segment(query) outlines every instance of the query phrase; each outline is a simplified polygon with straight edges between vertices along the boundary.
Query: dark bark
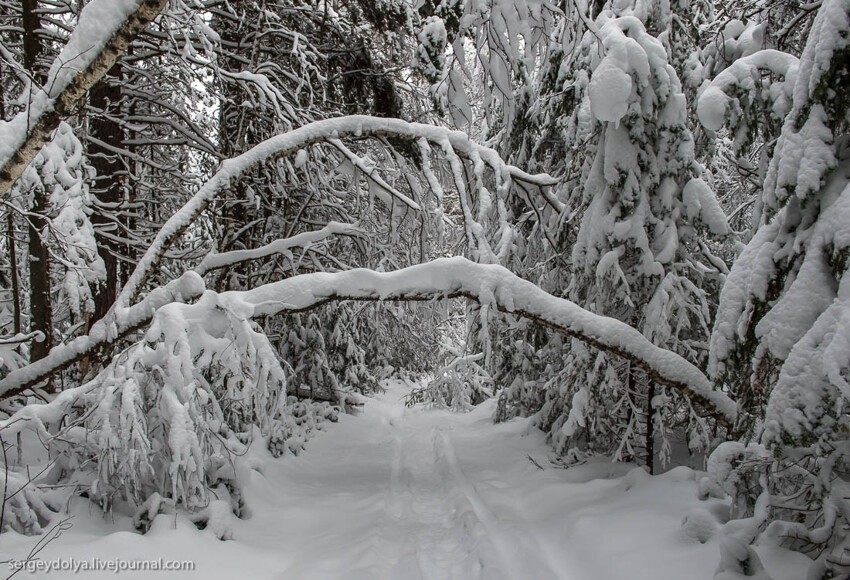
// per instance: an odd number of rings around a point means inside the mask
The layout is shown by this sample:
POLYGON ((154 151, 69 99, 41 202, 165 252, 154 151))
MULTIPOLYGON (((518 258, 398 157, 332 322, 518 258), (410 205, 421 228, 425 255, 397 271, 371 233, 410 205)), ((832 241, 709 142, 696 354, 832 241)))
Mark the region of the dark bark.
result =
POLYGON ((117 208, 123 197, 123 165, 117 155, 103 147, 99 142, 116 147, 122 147, 123 132, 115 117, 121 98, 120 82, 122 75, 120 65, 116 64, 101 81, 96 84, 89 93, 89 103, 94 110, 89 123, 89 134, 98 141, 91 141, 88 148, 89 161, 97 173, 92 190, 98 202, 91 218, 97 242, 98 252, 104 262, 106 270, 106 281, 96 289, 94 295, 95 311, 89 323, 94 323, 105 315, 115 301, 119 285, 119 260, 117 256, 121 251, 120 245, 104 234, 120 235, 120 213, 117 208))
MULTIPOLYGON (((637 392, 637 384, 635 370, 630 362, 626 369, 627 376, 626 379, 626 397, 628 401, 627 412, 625 423, 627 425, 637 424, 638 422, 635 418, 636 401, 635 396, 637 392)), ((623 461, 636 461, 639 459, 627 452, 622 458, 623 461)))
MULTIPOLYGON (((40 331, 44 334, 44 340, 32 343, 30 355, 31 362, 46 357, 52 345, 53 334, 50 277, 50 257, 46 242, 48 221, 48 192, 36 189, 32 192, 33 204, 28 221, 29 276, 30 284, 30 329, 40 331)), ((29 73, 40 84, 44 82, 45 76, 38 63, 41 56, 42 48, 38 36, 40 21, 37 11, 38 6, 36 0, 23 0, 22 4, 23 16, 22 20, 23 26, 24 65, 29 73)))
POLYGON ((654 474, 654 438, 655 434, 653 417, 654 413, 654 409, 652 401, 655 396, 655 383, 651 380, 647 380, 646 422, 645 444, 646 450, 646 464, 650 474, 654 474))
POLYGON ((12 295, 13 317, 13 325, 12 334, 16 334, 20 333, 22 329, 21 312, 21 299, 20 282, 18 270, 17 251, 17 242, 15 238, 14 215, 12 211, 7 212, 7 238, 10 256, 10 282, 12 295))
POLYGON ((37 12, 38 8, 36 0, 22 0, 23 54, 24 65, 26 69, 37 83, 42 84, 45 82, 45 76, 42 67, 39 67, 38 61, 41 56, 42 49, 40 41, 38 37, 38 31, 40 27, 40 19, 37 12))

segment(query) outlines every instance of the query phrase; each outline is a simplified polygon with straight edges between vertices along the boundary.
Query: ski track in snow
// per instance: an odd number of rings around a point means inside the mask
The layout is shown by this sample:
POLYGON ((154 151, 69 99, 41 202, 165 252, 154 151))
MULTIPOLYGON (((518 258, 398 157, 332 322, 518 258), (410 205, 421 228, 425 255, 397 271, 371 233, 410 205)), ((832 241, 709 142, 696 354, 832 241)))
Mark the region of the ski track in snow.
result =
MULTIPOLYGON (((682 467, 657 477, 622 477, 629 468, 604 462, 566 470, 554 468, 546 461, 550 453, 541 433, 522 419, 499 425, 492 424, 493 401, 466 414, 404 407, 401 399, 409 387, 400 382, 389 382, 385 393, 369 399, 358 416, 346 416, 310 441, 305 452, 296 457, 250 459, 251 469, 244 472, 247 518, 232 521, 233 540, 221 542, 209 530, 199 531, 183 517, 158 515, 148 535, 135 534, 128 518, 113 516, 102 519, 83 498, 72 501, 74 528, 44 550, 42 558, 163 559, 195 560, 195 572, 159 573, 121 572, 121 579, 162 577, 194 579, 345 580, 550 580, 711 580, 720 557, 716 538, 703 545, 683 536, 680 520, 692 508, 719 509, 722 501, 698 502, 693 472, 682 467), (546 469, 535 467, 529 455, 546 469)), ((802 578, 799 562, 785 555, 759 550, 774 580, 802 578)), ((27 553, 34 539, 6 533, 0 546, 0 561, 27 553)), ((80 578, 69 572, 16 575, 20 578, 80 578)))

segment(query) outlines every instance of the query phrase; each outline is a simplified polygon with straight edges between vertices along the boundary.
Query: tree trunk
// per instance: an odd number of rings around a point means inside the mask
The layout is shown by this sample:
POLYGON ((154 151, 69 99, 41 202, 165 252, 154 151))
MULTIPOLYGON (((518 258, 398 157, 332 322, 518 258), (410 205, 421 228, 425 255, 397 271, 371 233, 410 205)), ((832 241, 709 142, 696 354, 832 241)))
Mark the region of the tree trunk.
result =
POLYGON ((646 452, 646 464, 650 474, 654 474, 654 420, 653 422, 654 409, 652 401, 655 396, 655 382, 648 378, 647 383, 646 422, 645 444, 646 452))
MULTIPOLYGON (((96 172, 96 177, 92 191, 97 199, 96 207, 91 219, 95 230, 98 252, 104 262, 106 270, 106 281, 94 292, 95 311, 91 319, 90 324, 102 318, 116 300, 119 283, 119 261, 120 245, 103 234, 121 235, 120 218, 117 206, 123 199, 121 172, 123 167, 117 155, 96 142, 90 142, 88 147, 89 159, 96 172)), ((120 65, 116 64, 101 81, 96 84, 90 92, 90 106, 103 112, 93 114, 89 124, 89 134, 99 141, 114 147, 120 147, 123 140, 123 132, 120 126, 113 118, 117 112, 113 109, 119 105, 121 97, 120 79, 122 74, 120 65)))
MULTIPOLYGON (((13 326, 11 334, 15 335, 21 332, 22 328, 21 323, 21 300, 20 283, 18 270, 17 251, 17 242, 15 235, 14 212, 10 207, 7 211, 6 221, 7 229, 7 241, 10 258, 10 274, 9 278, 11 293, 13 316, 13 326)), ((0 94, 0 120, 6 121, 5 95, 0 94)), ((0 63, 0 77, 2 77, 2 63, 0 63)))
MULTIPOLYGON (((52 314, 49 254, 45 239, 47 234, 46 228, 49 222, 47 216, 48 192, 36 190, 33 193, 33 205, 28 228, 29 270, 31 302, 30 328, 44 333, 44 341, 32 343, 30 357, 31 361, 38 360, 46 356, 52 345, 52 314)), ((45 76, 38 64, 42 49, 37 33, 40 27, 40 21, 37 11, 37 2, 33 0, 22 0, 22 11, 24 59, 24 66, 38 83, 45 83, 45 76)))
POLYGON ((16 334, 20 333, 22 329, 21 318, 21 300, 20 283, 18 271, 17 250, 17 243, 15 238, 14 217, 13 211, 9 210, 7 214, 7 238, 10 255, 10 280, 12 296, 13 316, 13 325, 12 334, 16 334))

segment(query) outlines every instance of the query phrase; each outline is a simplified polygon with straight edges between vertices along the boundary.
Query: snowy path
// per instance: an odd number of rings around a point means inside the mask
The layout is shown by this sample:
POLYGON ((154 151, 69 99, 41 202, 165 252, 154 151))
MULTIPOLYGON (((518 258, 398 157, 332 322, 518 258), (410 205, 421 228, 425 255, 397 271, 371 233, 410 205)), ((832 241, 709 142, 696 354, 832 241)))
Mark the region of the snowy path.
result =
MULTIPOLYGON (((703 545, 685 537, 679 524, 689 509, 721 506, 697 502, 693 472, 683 467, 653 479, 637 471, 625 477, 601 478, 625 473, 621 465, 599 464, 566 470, 553 468, 547 458, 549 451, 541 434, 522 420, 493 426, 491 402, 468 414, 403 407, 404 386, 394 382, 385 393, 368 401, 359 416, 346 416, 310 441, 304 454, 279 460, 256 459, 244 475, 249 517, 233 522, 233 541, 219 542, 209 530, 200 531, 183 519, 159 515, 148 535, 135 534, 126 518, 102 520, 83 499, 74 502, 74 529, 45 550, 43 558, 192 559, 198 567, 194 573, 143 574, 126 572, 120 578, 170 578, 312 580, 432 580, 455 579, 508 580, 540 579, 549 580, 711 580, 720 555, 715 540, 703 545)), ((792 580, 800 569, 786 562, 773 563, 768 553, 765 562, 779 580, 792 580)), ((13 534, 10 546, 0 546, 0 557, 9 548, 14 558, 32 541, 13 534)), ((65 574, 19 574, 16 578, 65 578, 65 574)))
POLYGON ((346 421, 312 443, 309 452, 293 460, 286 475, 292 495, 286 502, 310 506, 297 526, 305 536, 316 540, 298 550, 299 556, 282 578, 421 578, 425 580, 451 578, 513 579, 528 578, 576 578, 567 572, 557 573, 546 565, 546 556, 536 552, 532 577, 526 564, 521 566, 519 544, 523 536, 499 521, 464 471, 453 442, 453 432, 463 426, 455 414, 404 408, 400 401, 404 392, 396 387, 367 403, 365 412, 354 421, 346 421), (315 509, 317 492, 327 509, 315 509))

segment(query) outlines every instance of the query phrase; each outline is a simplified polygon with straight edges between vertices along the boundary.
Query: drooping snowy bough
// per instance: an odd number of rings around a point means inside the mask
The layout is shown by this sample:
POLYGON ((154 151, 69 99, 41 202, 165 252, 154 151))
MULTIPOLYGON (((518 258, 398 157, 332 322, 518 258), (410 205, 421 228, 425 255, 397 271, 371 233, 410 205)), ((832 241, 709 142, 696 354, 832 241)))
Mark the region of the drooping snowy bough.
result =
MULTIPOLYGON (((677 389, 725 424, 733 425, 737 412, 735 403, 723 393, 715 390, 707 377, 696 367, 678 354, 653 344, 635 329, 615 319, 594 314, 565 299, 555 297, 498 265, 479 264, 460 257, 440 259, 388 273, 359 269, 341 272, 305 274, 261 286, 253 290, 224 292, 215 303, 237 312, 244 319, 310 310, 327 302, 344 300, 405 301, 466 297, 495 307, 502 311, 526 318, 633 362, 658 383, 677 389)), ((134 307, 128 309, 133 329, 150 320, 144 311, 164 304, 162 294, 167 302, 178 299, 185 300, 202 295, 204 286, 198 274, 193 271, 134 307)), ((0 389, 13 380, 26 372, 26 367, 0 381, 0 389)), ((203 302, 186 308, 206 308, 211 302, 203 302)))

